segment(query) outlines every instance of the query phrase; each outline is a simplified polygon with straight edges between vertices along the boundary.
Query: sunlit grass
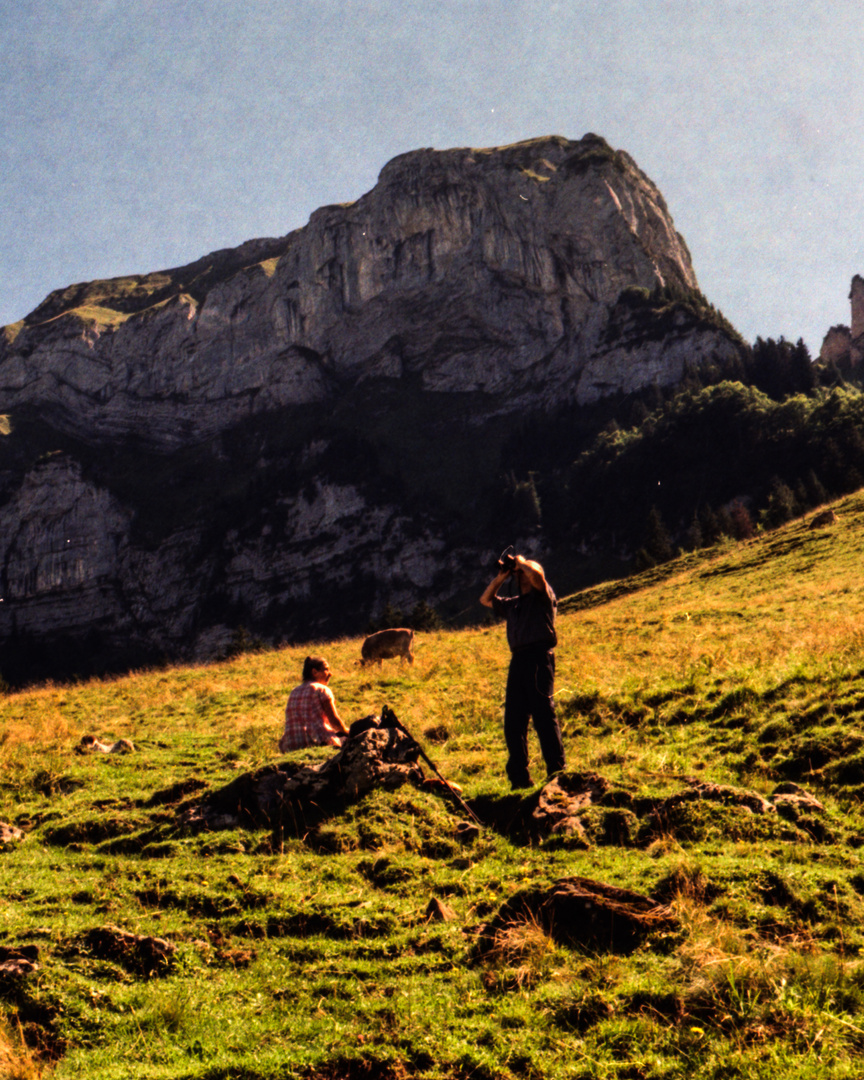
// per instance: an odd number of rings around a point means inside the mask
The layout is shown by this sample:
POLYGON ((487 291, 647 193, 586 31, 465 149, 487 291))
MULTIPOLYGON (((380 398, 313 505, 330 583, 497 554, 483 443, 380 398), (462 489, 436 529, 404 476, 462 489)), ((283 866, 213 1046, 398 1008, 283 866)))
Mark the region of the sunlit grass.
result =
POLYGON ((24 320, 19 320, 3 327, 4 336, 8 344, 13 345, 18 335, 24 326, 24 320))
MULTIPOLYGON (((855 495, 838 507, 839 524, 818 532, 799 522, 752 542, 685 558, 619 596, 601 587, 564 604, 559 623, 557 698, 570 770, 598 772, 613 784, 620 816, 702 780, 767 792, 789 777, 816 793, 827 809, 803 823, 700 803, 681 829, 660 828, 617 841, 602 834, 603 805, 585 813, 588 845, 516 843, 488 828, 470 847, 455 839, 451 807, 420 790, 379 791, 274 851, 266 829, 189 834, 174 829, 175 803, 149 803, 153 794, 195 780, 190 797, 275 761, 285 701, 309 653, 327 656, 339 709, 348 721, 390 705, 446 776, 509 814, 501 724, 508 653, 501 625, 418 635, 415 664, 361 669, 359 637, 253 652, 216 664, 140 671, 118 678, 36 687, 0 696, 0 818, 25 829, 25 841, 0 850, 4 874, 0 913, 7 943, 35 941, 41 949, 40 973, 1 1005, 9 1076, 99 1077, 368 1076, 513 1080, 517 1077, 853 1077, 864 1042, 864 882, 858 853, 864 841, 864 592, 858 584, 864 501, 855 495), (593 956, 557 945, 530 918, 502 932, 491 957, 478 964, 471 958, 472 931, 515 892, 575 874, 662 896, 678 916, 679 930, 626 956, 593 956), (86 930, 110 924, 175 941, 179 957, 172 973, 147 981, 81 947, 86 930), (122 756, 75 753, 84 734, 134 741, 136 753, 122 756), (447 903, 453 922, 429 922, 430 899, 447 903), (295 928, 312 918, 311 937, 295 928)), ((328 749, 291 754, 291 761, 323 761, 328 749)))

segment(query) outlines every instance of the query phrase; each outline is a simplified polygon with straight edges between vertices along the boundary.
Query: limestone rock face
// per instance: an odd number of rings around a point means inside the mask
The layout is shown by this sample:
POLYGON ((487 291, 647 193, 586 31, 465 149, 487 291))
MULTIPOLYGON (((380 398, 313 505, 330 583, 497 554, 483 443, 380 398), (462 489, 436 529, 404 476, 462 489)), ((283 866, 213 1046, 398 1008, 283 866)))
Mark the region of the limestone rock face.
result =
MULTIPOLYGON (((68 671, 101 670, 174 658, 203 659, 226 652, 241 627, 270 642, 358 632, 388 603, 408 609, 419 599, 457 611, 475 598, 491 542, 477 523, 477 500, 502 471, 501 448, 523 421, 618 392, 677 382, 691 364, 735 358, 741 342, 700 296, 687 249, 658 190, 627 154, 589 134, 577 142, 554 136, 494 149, 417 150, 387 163, 374 189, 352 204, 322 207, 305 226, 281 238, 250 241, 173 270, 75 285, 53 293, 28 317, 0 333, 0 675, 22 679, 54 673, 52 656, 63 658, 68 671)), ((532 525, 515 536, 508 523, 508 538, 536 557, 543 542, 532 525)))
POLYGON ((0 339, 0 401, 7 412, 29 404, 49 413, 56 427, 92 443, 130 436, 163 450, 198 441, 250 417, 288 406, 324 404, 346 384, 369 378, 416 379, 425 391, 492 395, 487 411, 572 400, 593 401, 609 392, 679 379, 687 356, 735 352, 726 334, 684 321, 666 342, 628 336, 609 349, 610 314, 623 289, 697 288, 690 257, 658 190, 625 152, 614 152, 595 135, 574 143, 556 136, 491 150, 413 151, 386 164, 374 189, 355 203, 319 209, 306 226, 279 240, 251 242, 233 252, 218 252, 187 267, 139 277, 79 285, 55 293, 0 339))
POLYGON ((852 277, 849 297, 851 313, 851 326, 839 325, 831 327, 824 337, 819 357, 823 363, 836 365, 843 375, 859 371, 864 358, 864 278, 857 274, 852 277))
POLYGON ((264 523, 247 532, 234 527, 203 548, 203 526, 174 531, 153 551, 135 541, 133 516, 107 491, 82 478, 80 465, 62 453, 37 466, 0 512, 0 582, 0 641, 42 642, 46 650, 68 651, 76 641, 87 670, 123 666, 123 660, 147 664, 168 656, 207 660, 230 649, 236 631, 231 612, 242 605, 244 627, 274 626, 276 639, 308 638, 326 634, 335 623, 325 598, 336 595, 343 627, 363 626, 375 601, 364 581, 386 581, 391 602, 410 606, 418 595, 429 594, 437 577, 476 557, 473 551, 446 546, 440 532, 424 527, 393 505, 370 506, 358 487, 322 483, 313 496, 302 492, 279 499, 273 508, 285 525, 277 530, 264 523))

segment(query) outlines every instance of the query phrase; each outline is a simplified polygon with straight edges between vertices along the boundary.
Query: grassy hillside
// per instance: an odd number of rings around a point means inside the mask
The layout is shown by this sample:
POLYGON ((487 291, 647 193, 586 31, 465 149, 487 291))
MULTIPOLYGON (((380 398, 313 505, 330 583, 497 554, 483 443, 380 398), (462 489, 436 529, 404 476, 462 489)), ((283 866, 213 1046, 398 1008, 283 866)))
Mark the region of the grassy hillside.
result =
MULTIPOLYGON (((820 530, 796 521, 761 539, 695 553, 642 575, 582 593, 561 603, 558 693, 569 770, 601 774, 609 793, 581 814, 584 835, 529 842, 523 823, 537 793, 514 796, 506 789, 500 723, 507 655, 501 626, 420 636, 414 668, 358 669, 359 640, 324 643, 342 713, 350 719, 389 703, 489 825, 472 844, 459 839, 457 815, 437 796, 411 787, 377 793, 297 834, 238 828, 197 833, 181 825, 181 811, 203 795, 276 759, 283 705, 307 647, 248 655, 220 665, 138 673, 121 679, 45 687, 0 697, 0 820, 24 830, 24 840, 0 843, 0 1075, 10 1077, 307 1078, 586 1078, 855 1077, 864 1043, 864 879, 858 854, 864 841, 864 601, 860 581, 864 494, 837 503, 838 523, 820 530), (669 905, 677 921, 629 953, 566 946, 529 917, 500 931, 482 957, 475 952, 476 930, 518 891, 575 875, 637 891, 669 905), (93 944, 106 926, 169 940, 177 951, 164 966, 129 954, 107 957, 93 944), (801 785, 824 809, 786 803, 775 813, 755 813, 729 789, 769 796, 782 783, 801 785), (128 755, 77 754, 85 734, 135 742, 128 755), (3 974, 3 960, 29 945, 38 947, 38 969, 24 975, 3 974), (700 781, 726 786, 726 800, 673 799, 700 781), (434 898, 456 917, 438 922, 427 913, 434 898)), ((327 750, 292 754, 298 760, 324 760, 327 750)))

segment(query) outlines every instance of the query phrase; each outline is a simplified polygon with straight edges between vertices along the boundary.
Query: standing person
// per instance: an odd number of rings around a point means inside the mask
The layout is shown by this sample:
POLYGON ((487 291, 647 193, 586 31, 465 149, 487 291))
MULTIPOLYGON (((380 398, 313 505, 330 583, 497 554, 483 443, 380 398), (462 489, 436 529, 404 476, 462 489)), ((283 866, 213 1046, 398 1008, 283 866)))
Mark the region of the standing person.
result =
POLYGON ((285 728, 279 742, 279 748, 282 753, 310 746, 323 745, 340 746, 348 731, 336 708, 334 695, 327 685, 331 677, 331 672, 326 660, 322 657, 307 656, 304 662, 301 684, 294 688, 289 695, 285 713, 285 728))
POLYGON ((533 721, 549 777, 564 768, 565 762, 562 739, 553 701, 556 635, 555 624, 557 600, 540 564, 519 555, 506 557, 499 562, 499 571, 480 597, 480 603, 506 619, 507 638, 511 654, 505 697, 504 734, 509 756, 506 771, 513 789, 530 787, 532 783, 528 768, 527 735, 529 716, 533 721), (520 589, 516 597, 500 597, 496 591, 512 573, 520 589))

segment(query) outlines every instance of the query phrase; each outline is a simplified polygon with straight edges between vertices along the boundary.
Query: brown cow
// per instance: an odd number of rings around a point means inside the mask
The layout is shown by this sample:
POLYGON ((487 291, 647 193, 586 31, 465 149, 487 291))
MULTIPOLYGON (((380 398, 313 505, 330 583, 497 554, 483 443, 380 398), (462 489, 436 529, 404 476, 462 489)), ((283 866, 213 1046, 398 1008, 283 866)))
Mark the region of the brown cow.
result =
POLYGON ((364 666, 376 662, 381 666, 383 659, 400 657, 412 665, 414 661, 413 649, 414 629, 399 628, 382 630, 367 637, 362 644, 360 665, 364 666))

